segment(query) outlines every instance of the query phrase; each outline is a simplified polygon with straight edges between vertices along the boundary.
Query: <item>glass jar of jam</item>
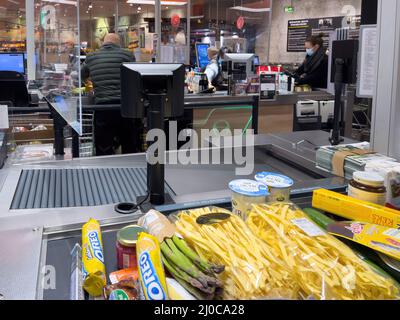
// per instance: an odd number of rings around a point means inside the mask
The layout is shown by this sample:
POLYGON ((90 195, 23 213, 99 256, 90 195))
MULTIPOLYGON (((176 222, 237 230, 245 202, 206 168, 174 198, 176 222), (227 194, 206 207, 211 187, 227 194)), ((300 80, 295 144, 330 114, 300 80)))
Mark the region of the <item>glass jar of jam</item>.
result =
POLYGON ((353 198, 384 206, 386 203, 387 188, 384 185, 384 178, 380 175, 376 173, 368 172, 355 172, 353 175, 353 180, 350 181, 349 186, 348 195, 353 198))
POLYGON ((123 270, 121 269, 137 268, 137 262, 136 245, 139 233, 146 231, 144 229, 136 225, 132 225, 124 228, 118 231, 117 236, 116 248, 117 252, 117 259, 118 269, 123 270))

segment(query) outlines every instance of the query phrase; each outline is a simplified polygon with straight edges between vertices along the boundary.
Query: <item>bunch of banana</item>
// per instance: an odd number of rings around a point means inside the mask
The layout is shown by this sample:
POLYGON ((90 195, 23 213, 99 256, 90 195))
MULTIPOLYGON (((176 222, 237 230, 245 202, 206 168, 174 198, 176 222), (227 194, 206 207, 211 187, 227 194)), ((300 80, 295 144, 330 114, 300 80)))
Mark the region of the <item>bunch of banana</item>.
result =
POLYGON ((190 293, 198 299, 205 300, 211 300, 221 298, 223 291, 221 282, 216 275, 222 273, 226 267, 211 264, 201 258, 187 245, 185 241, 177 236, 173 236, 171 239, 165 239, 161 245, 162 257, 164 266, 175 279, 190 293))

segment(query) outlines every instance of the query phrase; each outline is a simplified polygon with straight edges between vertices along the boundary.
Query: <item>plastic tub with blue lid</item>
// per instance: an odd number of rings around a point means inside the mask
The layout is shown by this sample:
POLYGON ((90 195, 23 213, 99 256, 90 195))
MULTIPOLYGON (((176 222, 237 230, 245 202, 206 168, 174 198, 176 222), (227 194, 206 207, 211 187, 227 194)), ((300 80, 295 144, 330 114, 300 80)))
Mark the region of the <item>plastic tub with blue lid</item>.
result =
POLYGON ((270 194, 269 200, 272 202, 285 202, 290 201, 291 188, 294 184, 293 179, 283 175, 275 173, 269 172, 260 172, 255 177, 256 181, 262 183, 267 186, 270 194))
POLYGON ((266 203, 269 195, 268 189, 269 188, 262 183, 252 180, 246 180, 235 180, 229 183, 229 187, 232 192, 232 201, 233 213, 243 218, 243 220, 246 220, 252 208, 252 204, 259 204, 266 203))

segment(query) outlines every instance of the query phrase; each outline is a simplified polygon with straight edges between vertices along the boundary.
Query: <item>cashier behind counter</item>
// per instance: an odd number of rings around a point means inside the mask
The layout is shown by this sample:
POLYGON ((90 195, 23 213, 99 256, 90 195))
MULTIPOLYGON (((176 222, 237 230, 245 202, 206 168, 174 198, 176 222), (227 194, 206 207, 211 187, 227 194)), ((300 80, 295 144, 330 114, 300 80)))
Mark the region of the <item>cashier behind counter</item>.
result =
POLYGON ((222 86, 223 82, 223 80, 221 68, 219 61, 221 57, 221 51, 214 47, 210 47, 207 51, 208 57, 210 61, 206 68, 204 72, 206 75, 208 80, 209 86, 211 89, 213 87, 218 89, 218 88, 222 86))
POLYGON ((295 71, 294 76, 298 85, 308 85, 313 88, 327 88, 328 68, 328 57, 326 53, 326 50, 323 45, 323 40, 322 38, 323 34, 318 36, 312 36, 307 39, 305 43, 305 47, 307 55, 302 65, 295 71))

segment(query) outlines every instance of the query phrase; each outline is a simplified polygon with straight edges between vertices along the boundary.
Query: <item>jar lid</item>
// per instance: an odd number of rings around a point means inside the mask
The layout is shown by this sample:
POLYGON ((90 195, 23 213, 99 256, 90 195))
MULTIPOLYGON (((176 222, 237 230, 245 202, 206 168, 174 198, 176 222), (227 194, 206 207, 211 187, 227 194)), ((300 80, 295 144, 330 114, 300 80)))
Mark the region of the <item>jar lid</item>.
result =
POLYGON ((292 179, 286 176, 280 174, 269 172, 260 172, 262 173, 258 173, 255 177, 256 180, 268 186, 268 187, 277 188, 288 188, 293 186, 294 182, 292 179))
POLYGON ((368 186, 375 187, 382 187, 384 184, 384 177, 376 173, 372 172, 366 172, 360 171, 358 172, 354 172, 353 175, 353 179, 357 182, 368 186))
POLYGON ((126 227, 125 227, 118 231, 117 236, 117 240, 120 244, 124 246, 131 247, 135 246, 137 242, 139 233, 144 232, 146 231, 141 227, 136 225, 131 225, 126 227))
POLYGON ((232 191, 237 193, 243 195, 251 197, 258 197, 265 196, 265 197, 269 195, 268 188, 263 184, 259 182, 252 180, 248 180, 242 179, 244 180, 235 180, 231 182, 230 181, 229 187, 232 191))

